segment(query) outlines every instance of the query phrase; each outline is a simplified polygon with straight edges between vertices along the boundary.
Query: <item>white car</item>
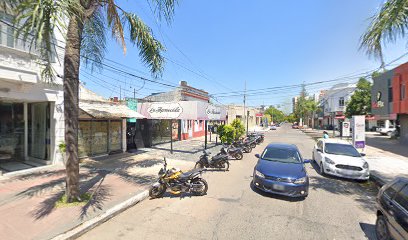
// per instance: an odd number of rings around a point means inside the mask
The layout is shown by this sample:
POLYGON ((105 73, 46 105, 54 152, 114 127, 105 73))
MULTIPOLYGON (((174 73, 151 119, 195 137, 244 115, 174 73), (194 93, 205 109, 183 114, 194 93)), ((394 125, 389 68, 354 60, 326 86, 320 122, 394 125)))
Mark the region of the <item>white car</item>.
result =
POLYGON ((275 125, 271 125, 273 126, 270 126, 270 130, 277 130, 277 127, 275 125))
POLYGON ((337 139, 319 139, 313 150, 312 156, 313 162, 314 160, 319 167, 320 173, 321 175, 327 174, 345 178, 361 180, 368 180, 370 175, 369 172, 369 166, 363 157, 365 154, 358 152, 353 145, 352 146, 349 142, 337 139))
POLYGON ((375 130, 382 135, 386 135, 391 136, 396 132, 396 128, 394 126, 391 126, 387 127, 380 127, 375 130))

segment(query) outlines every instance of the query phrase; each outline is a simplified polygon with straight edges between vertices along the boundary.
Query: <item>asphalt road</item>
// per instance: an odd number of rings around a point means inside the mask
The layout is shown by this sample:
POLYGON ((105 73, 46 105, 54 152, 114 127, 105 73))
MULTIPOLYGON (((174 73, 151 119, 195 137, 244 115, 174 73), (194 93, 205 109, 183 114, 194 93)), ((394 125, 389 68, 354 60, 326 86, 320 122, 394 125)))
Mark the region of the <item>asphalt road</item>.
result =
POLYGON ((288 125, 267 133, 265 142, 257 147, 253 152, 244 156, 243 161, 231 160, 230 171, 226 172, 209 171, 203 175, 209 184, 208 195, 199 197, 165 195, 163 199, 146 200, 115 217, 80 237, 85 240, 94 239, 157 239, 161 238, 170 239, 374 239, 375 207, 375 196, 378 189, 370 182, 364 183, 320 176, 313 165, 307 164, 306 168, 310 178, 310 186, 309 195, 305 200, 293 199, 262 193, 251 188, 252 172, 257 160, 253 153, 261 153, 267 143, 274 142, 294 143, 298 146, 304 158, 311 158, 314 141, 298 130, 292 130, 288 125))

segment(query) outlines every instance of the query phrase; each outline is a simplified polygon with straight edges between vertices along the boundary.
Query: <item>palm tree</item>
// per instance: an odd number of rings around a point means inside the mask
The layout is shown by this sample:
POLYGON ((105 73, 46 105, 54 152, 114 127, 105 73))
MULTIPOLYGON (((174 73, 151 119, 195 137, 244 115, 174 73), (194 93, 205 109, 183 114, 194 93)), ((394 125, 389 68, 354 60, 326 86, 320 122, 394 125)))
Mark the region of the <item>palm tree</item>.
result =
POLYGON ((382 5, 380 10, 377 14, 372 17, 372 21, 370 25, 367 30, 362 37, 361 46, 359 47, 365 49, 368 54, 376 57, 381 60, 381 67, 384 67, 382 47, 385 42, 395 42, 398 37, 405 37, 408 29, 408 0, 389 0, 382 5))
MULTIPOLYGON (((54 32, 58 31, 63 34, 66 40, 63 71, 64 108, 66 153, 65 158, 67 175, 66 180, 67 186, 66 193, 68 201, 79 200, 79 170, 78 147, 78 123, 79 103, 78 88, 80 63, 82 59, 86 64, 90 60, 98 66, 104 58, 106 35, 106 30, 110 30, 112 35, 121 45, 125 53, 126 51, 125 32, 124 27, 128 27, 130 42, 136 45, 139 49, 139 54, 143 62, 147 65, 154 76, 160 75, 163 68, 164 58, 162 54, 164 47, 153 35, 151 29, 135 14, 127 11, 116 4, 114 0, 14 0, 0 0, 0 9, 11 12, 15 17, 15 25, 18 29, 16 35, 30 42, 31 47, 38 48, 43 64, 42 76, 45 81, 52 82, 56 74, 52 66, 52 53, 55 46, 54 32)), ((159 18, 163 17, 170 23, 177 0, 152 0, 159 18)))
POLYGON ((311 99, 307 101, 306 107, 309 113, 311 113, 312 117, 312 130, 314 127, 314 123, 315 115, 319 108, 317 102, 312 99, 311 99))

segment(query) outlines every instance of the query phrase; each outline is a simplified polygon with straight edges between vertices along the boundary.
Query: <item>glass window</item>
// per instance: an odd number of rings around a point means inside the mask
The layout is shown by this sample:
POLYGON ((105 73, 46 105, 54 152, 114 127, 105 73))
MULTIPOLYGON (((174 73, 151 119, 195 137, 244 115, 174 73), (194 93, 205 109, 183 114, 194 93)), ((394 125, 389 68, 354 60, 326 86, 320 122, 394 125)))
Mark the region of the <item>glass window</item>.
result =
POLYGON ((29 156, 39 159, 45 160, 49 159, 50 147, 50 108, 49 103, 32 103, 28 105, 28 141, 29 145, 28 152, 29 156))
POLYGON ((400 87, 400 100, 404 100, 405 98, 405 87, 406 85, 405 84, 401 84, 400 87))
POLYGON ((388 100, 389 102, 393 102, 393 93, 392 89, 393 91, 392 87, 392 86, 388 88, 388 100))
POLYGON ((0 161, 9 159, 20 160, 24 160, 24 107, 22 103, 0 103, 0 161))
POLYGON ((345 102, 344 101, 344 97, 340 97, 339 100, 339 106, 342 107, 344 106, 345 102))
POLYGON ((10 47, 14 47, 14 29, 12 25, 11 25, 13 21, 13 16, 5 13, 4 12, 0 12, 0 20, 4 21, 5 22, 0 22, 0 32, 1 30, 0 37, 0 44, 10 47))
POLYGON ((406 210, 408 210, 408 186, 406 186, 396 195, 395 200, 398 204, 406 210))
POLYGON ((289 149, 271 148, 267 148, 263 153, 261 158, 264 160, 271 161, 275 161, 289 163, 301 163, 301 158, 299 154, 296 150, 289 149))
POLYGON ((384 192, 388 197, 393 198, 398 191, 400 191, 400 190, 404 185, 405 187, 405 183, 401 182, 402 181, 398 181, 396 182, 387 188, 384 192))
POLYGON ((110 124, 110 151, 114 151, 121 150, 122 148, 121 144, 122 144, 121 138, 122 136, 122 132, 121 121, 111 121, 110 124))
POLYGON ((345 144, 327 143, 325 145, 325 153, 337 155, 342 155, 354 157, 359 157, 361 156, 359 152, 351 145, 345 144))

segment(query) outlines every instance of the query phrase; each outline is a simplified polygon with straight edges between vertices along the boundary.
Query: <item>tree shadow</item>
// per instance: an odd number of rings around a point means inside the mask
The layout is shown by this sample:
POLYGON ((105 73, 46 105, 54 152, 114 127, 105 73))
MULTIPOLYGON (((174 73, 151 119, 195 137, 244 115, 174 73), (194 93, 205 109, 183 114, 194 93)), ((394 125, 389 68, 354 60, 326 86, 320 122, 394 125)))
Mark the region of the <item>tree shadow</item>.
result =
POLYGON ((362 181, 343 178, 328 175, 322 176, 319 172, 320 167, 314 162, 310 164, 319 175, 315 176, 309 176, 309 188, 315 190, 323 190, 335 194, 350 196, 357 202, 364 207, 364 208, 374 212, 376 209, 375 205, 376 195, 378 192, 378 188, 373 182, 367 181, 362 181))
POLYGON ((50 177, 58 175, 62 175, 65 173, 65 169, 59 169, 61 170, 51 171, 43 171, 33 172, 17 176, 12 177, 8 179, 2 180, 1 179, 0 183, 9 183, 19 181, 25 181, 30 180, 36 178, 50 177))
POLYGON ((366 145, 374 147, 380 149, 386 152, 390 152, 401 156, 408 157, 408 149, 405 145, 394 139, 390 139, 389 137, 385 137, 380 135, 371 135, 367 137, 366 138, 366 145))

